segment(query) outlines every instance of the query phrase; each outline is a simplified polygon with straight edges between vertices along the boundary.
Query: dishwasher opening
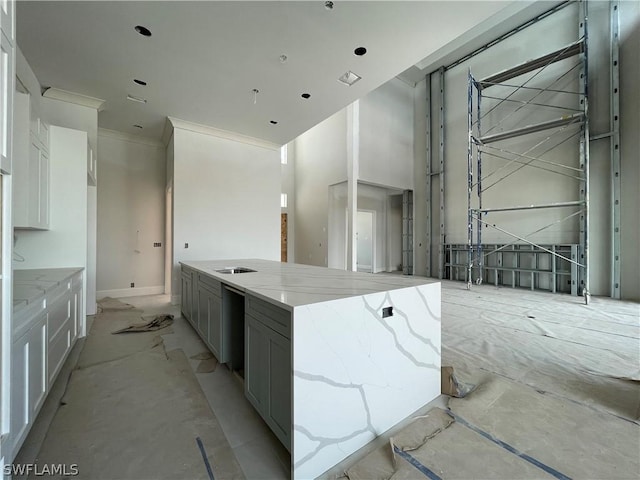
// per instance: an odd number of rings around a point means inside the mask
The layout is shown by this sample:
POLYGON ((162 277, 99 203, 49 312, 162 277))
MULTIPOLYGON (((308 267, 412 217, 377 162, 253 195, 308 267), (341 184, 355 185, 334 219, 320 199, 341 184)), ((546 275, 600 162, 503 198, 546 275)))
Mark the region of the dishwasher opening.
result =
POLYGON ((222 291, 222 312, 224 324, 229 326, 230 330, 229 342, 230 360, 228 363, 228 367, 241 378, 244 379, 244 307, 245 303, 244 292, 228 286, 224 285, 222 291))

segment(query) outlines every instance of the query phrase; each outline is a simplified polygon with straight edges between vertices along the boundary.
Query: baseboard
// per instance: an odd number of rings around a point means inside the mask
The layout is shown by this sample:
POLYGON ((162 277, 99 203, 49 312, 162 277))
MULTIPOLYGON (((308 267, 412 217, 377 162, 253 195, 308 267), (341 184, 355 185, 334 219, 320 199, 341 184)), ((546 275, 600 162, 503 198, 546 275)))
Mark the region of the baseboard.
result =
POLYGON ((96 294, 96 298, 99 299, 106 297, 118 298, 151 295, 164 294, 164 285, 160 285, 162 286, 139 287, 120 289, 97 291, 96 294))

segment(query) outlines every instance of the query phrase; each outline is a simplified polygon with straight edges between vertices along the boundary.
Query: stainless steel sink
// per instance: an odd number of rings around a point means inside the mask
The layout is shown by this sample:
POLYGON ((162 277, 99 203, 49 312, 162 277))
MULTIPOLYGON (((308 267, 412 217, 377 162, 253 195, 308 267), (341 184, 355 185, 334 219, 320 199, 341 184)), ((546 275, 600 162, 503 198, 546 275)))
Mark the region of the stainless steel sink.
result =
POLYGON ((229 268, 219 269, 221 270, 216 270, 216 272, 226 274, 237 274, 242 273, 257 272, 254 270, 249 268, 243 267, 227 267, 229 268))

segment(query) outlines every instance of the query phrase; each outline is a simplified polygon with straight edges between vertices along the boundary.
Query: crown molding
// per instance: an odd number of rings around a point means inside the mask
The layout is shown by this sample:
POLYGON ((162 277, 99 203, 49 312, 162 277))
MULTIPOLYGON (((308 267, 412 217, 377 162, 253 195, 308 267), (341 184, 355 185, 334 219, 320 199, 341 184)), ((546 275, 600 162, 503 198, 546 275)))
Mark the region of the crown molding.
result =
POLYGON ((161 148, 165 146, 161 141, 150 138, 134 135, 129 133, 112 130, 103 128, 98 128, 98 137, 106 137, 128 142, 136 143, 161 148))
MULTIPOLYGON (((282 146, 265 140, 264 140, 244 135, 234 132, 223 130, 213 127, 190 122, 172 117, 166 117, 174 129, 177 128, 216 137, 222 138, 275 151, 279 151, 282 146)), ((165 135, 163 133, 163 140, 165 139, 165 135)), ((169 141, 170 136, 165 140, 169 141)))
POLYGON ((165 121, 165 123, 162 134, 161 139, 162 142, 165 147, 169 147, 168 146, 173 136, 173 126, 168 116, 165 121))
POLYGON ((99 111, 106 100, 104 100, 67 91, 51 87, 43 91, 42 96, 46 98, 54 99, 87 107, 95 109, 99 111))

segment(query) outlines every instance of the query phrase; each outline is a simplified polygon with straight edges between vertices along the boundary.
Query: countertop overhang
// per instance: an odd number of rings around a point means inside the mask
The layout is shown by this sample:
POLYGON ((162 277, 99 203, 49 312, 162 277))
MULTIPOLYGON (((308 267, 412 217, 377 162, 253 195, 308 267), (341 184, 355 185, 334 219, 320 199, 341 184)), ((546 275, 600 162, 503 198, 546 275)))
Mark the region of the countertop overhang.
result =
POLYGON ((13 270, 13 305, 14 313, 21 309, 45 296, 47 292, 74 276, 77 273, 85 269, 81 267, 75 267, 71 268, 57 268, 35 269, 13 270))
POLYGON ((439 282, 431 279, 387 274, 373 274, 356 272, 306 265, 256 259, 228 259, 226 260, 191 261, 180 262, 180 264, 210 276, 229 286, 257 296, 289 310, 304 305, 376 293, 439 282), (216 272, 219 270, 233 267, 246 267, 257 271, 247 273, 227 274, 216 272))

